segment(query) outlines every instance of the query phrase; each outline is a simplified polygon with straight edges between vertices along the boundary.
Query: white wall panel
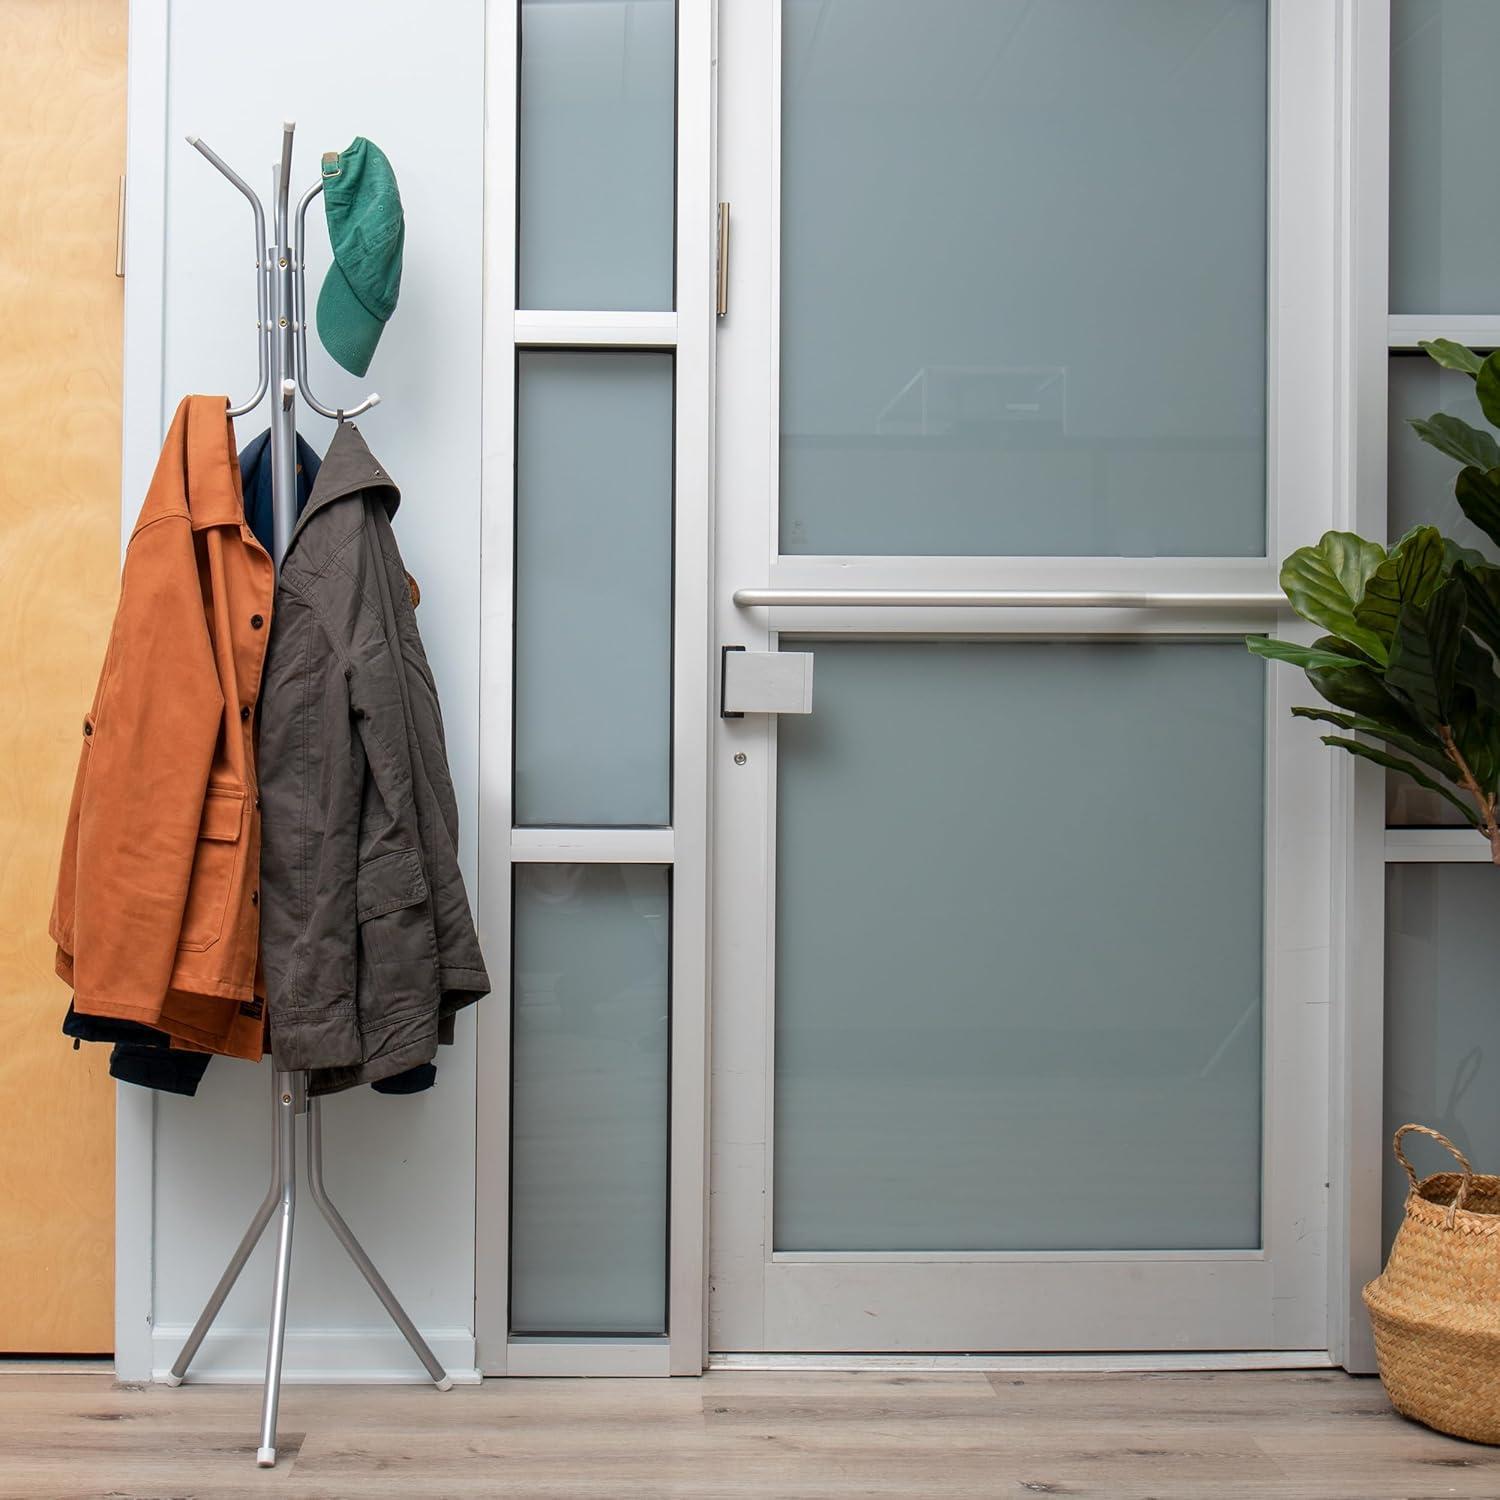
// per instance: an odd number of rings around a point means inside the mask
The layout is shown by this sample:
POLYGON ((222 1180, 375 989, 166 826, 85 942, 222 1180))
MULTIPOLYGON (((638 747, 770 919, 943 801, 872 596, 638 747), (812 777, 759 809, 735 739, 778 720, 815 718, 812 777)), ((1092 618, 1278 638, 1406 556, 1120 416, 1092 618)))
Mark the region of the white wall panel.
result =
MULTIPOLYGON (((463 831, 463 866, 476 911, 478 733, 481 311, 484 6, 477 0, 443 7, 442 19, 394 0, 369 0, 356 8, 321 0, 230 9, 201 0, 133 0, 132 13, 131 175, 133 204, 129 233, 125 524, 138 508, 164 427, 182 393, 226 391, 241 401, 256 383, 251 219, 244 201, 183 140, 200 134, 267 199, 283 117, 298 121, 292 200, 316 179, 320 154, 364 134, 387 151, 399 179, 408 224, 401 301, 365 381, 345 374, 310 339, 312 388, 326 404, 353 403, 373 387, 385 400, 359 426, 403 491, 395 532, 422 593, 419 621, 440 692, 463 831)), ((168 1365, 265 1190, 270 1164, 270 1068, 216 1059, 196 1100, 122 1098, 121 1186, 150 1191, 154 1232, 139 1211, 121 1217, 120 1375, 136 1379, 168 1365), (137 1306, 149 1283, 152 1306, 137 1306)), ((475 1091, 473 1012, 460 1019, 456 1046, 441 1050, 437 1089, 412 1098, 381 1097, 361 1088, 324 1104, 326 1177, 333 1198, 441 1357, 473 1369, 475 1091)), ((392 1378, 421 1372, 304 1193, 299 1201, 287 1361, 289 1377, 316 1371, 392 1378)), ((271 1270, 269 1237, 251 1261, 193 1368, 197 1376, 254 1374, 263 1354, 271 1270)), ((309 214, 309 308, 329 260, 323 211, 317 202, 309 214)), ((300 408, 300 430, 321 453, 333 426, 300 408)), ((237 422, 240 445, 266 426, 266 407, 237 422)))

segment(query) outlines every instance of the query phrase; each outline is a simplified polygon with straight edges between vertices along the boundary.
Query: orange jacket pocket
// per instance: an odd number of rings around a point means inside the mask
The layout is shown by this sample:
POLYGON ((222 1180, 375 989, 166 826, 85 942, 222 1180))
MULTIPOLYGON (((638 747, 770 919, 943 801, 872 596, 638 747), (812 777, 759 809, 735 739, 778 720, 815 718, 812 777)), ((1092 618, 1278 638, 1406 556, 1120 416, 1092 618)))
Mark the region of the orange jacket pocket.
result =
POLYGON ((247 795, 242 788, 211 784, 207 789, 189 885, 179 945, 182 949, 201 952, 216 943, 221 936, 229 897, 241 855, 241 836, 247 795))

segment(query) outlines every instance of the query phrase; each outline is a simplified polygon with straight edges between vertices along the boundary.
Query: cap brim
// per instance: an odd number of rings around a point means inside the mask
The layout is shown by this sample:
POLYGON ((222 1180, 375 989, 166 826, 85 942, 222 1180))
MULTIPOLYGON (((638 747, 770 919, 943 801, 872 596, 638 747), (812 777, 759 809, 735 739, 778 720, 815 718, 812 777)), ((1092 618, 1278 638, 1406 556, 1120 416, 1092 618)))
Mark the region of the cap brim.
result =
POLYGON ((336 261, 330 265, 319 294, 316 311, 316 327, 321 342, 330 355, 345 369, 358 376, 366 375, 385 325, 364 308, 336 261))

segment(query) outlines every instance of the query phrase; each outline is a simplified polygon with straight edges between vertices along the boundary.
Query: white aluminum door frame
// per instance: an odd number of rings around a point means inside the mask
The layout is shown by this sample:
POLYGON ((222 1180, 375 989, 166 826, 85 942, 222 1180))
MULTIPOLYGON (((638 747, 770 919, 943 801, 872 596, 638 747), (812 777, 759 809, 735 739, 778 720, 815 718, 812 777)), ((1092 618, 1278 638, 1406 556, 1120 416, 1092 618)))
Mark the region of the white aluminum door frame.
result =
MULTIPOLYGON (((710 1344, 715 1352, 1172 1350, 1321 1351, 1328 1349, 1328 1209, 1333 780, 1327 750, 1287 709, 1307 695, 1295 673, 1269 670, 1262 1249, 1228 1252, 959 1253, 944 1255, 774 1253, 770 1248, 775 728, 763 717, 718 722, 714 753, 712 1210, 710 1344)), ((1338 113, 1341 9, 1272 0, 1269 57, 1268 558, 1260 559, 782 557, 777 555, 779 6, 758 0, 721 0, 720 192, 734 203, 736 229, 729 316, 720 329, 717 453, 716 615, 721 642, 774 650, 778 635, 1221 637, 1252 630, 1303 631, 1283 611, 795 607, 736 609, 732 591, 744 587, 1062 589, 1274 593, 1278 558, 1332 525, 1339 477, 1339 186, 1343 170, 1338 113)))
POLYGON ((711 437, 715 266, 713 0, 677 0, 676 311, 661 313, 525 311, 516 309, 516 193, 519 0, 487 0, 485 188, 480 823, 478 910, 497 988, 510 989, 512 868, 522 862, 658 863, 672 867, 668 1335, 658 1339, 511 1339, 508 1318, 511 1008, 503 1001, 480 1008, 478 1027, 476 1234, 476 1334, 478 1367, 487 1375, 661 1375, 701 1373, 706 1355, 706 1209, 708 728, 714 679, 710 641, 711 437), (515 488, 515 375, 517 350, 536 347, 670 349, 675 358, 672 828, 666 829, 515 829, 512 809, 513 595, 515 488))

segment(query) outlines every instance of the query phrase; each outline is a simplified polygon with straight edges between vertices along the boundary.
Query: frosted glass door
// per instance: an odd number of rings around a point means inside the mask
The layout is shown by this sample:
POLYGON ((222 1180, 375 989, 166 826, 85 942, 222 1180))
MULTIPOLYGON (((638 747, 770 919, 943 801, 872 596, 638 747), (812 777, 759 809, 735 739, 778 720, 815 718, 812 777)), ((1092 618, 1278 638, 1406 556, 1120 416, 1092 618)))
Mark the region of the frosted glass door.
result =
POLYGON ((811 711, 718 718, 715 725, 709 1349, 726 1353, 1318 1350, 1326 1346, 1331 775, 1315 726, 1290 717, 1306 686, 1248 654, 1245 635, 1284 632, 1277 578, 1281 542, 1331 530, 1333 485, 1309 478, 1308 456, 1336 451, 1337 346, 1297 310, 1327 306, 1336 70, 1337 8, 1259 0, 719 0, 719 190, 735 225, 716 365, 716 647, 812 658, 811 711))

